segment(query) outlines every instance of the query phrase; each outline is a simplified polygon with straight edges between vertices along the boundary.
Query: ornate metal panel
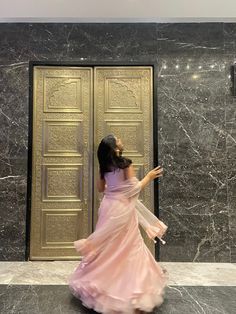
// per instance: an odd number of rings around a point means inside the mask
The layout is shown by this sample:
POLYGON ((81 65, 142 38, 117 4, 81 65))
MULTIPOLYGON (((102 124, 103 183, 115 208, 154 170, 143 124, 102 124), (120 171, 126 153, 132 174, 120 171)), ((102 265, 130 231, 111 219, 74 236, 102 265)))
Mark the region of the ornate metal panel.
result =
POLYGON ((33 133, 32 188, 30 254, 30 260, 40 260, 80 259, 73 246, 73 241, 86 237, 92 230, 92 164, 93 160, 91 154, 93 147, 92 139, 93 133, 93 105, 92 101, 93 87, 93 69, 86 67, 81 68, 75 67, 54 67, 38 66, 34 68, 33 133))
MULTIPOLYGON (((153 98, 152 67, 95 67, 94 89, 95 93, 94 101, 95 107, 95 149, 97 149, 99 143, 102 138, 109 133, 113 133, 122 139, 125 148, 124 155, 132 159, 136 171, 136 175, 141 179, 153 166, 153 98)), ((141 198, 145 205, 153 210, 153 186, 152 184, 141 193, 141 198)), ((95 217, 97 217, 97 210, 101 196, 97 194, 95 204, 95 217)), ((154 254, 154 245, 144 236, 146 242, 154 254)), ((95 171, 95 183, 99 171, 95 171)), ((96 167, 98 170, 97 158, 96 160, 96 167)))

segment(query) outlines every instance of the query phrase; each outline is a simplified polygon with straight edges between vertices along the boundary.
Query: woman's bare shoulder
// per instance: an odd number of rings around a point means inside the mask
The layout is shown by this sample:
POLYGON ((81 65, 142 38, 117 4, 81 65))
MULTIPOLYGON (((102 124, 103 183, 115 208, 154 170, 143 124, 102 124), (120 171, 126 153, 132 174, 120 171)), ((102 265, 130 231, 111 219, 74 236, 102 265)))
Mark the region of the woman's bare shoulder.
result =
POLYGON ((134 168, 132 164, 130 164, 128 168, 127 166, 124 170, 125 179, 128 179, 132 177, 135 177, 135 172, 134 168))
POLYGON ((100 176, 99 176, 97 180, 97 186, 98 192, 103 192, 105 189, 105 185, 106 183, 105 179, 101 179, 100 176))

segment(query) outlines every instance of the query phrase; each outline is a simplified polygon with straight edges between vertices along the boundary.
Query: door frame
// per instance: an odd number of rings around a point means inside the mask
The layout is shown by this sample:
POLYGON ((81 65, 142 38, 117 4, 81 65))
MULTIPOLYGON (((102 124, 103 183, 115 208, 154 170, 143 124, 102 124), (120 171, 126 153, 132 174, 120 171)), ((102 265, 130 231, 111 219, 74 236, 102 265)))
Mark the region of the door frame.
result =
MULTIPOLYGON (((33 74, 34 66, 56 66, 60 67, 71 66, 84 67, 107 66, 115 67, 116 66, 151 66, 153 69, 153 156, 154 166, 158 165, 158 109, 157 86, 158 88, 157 80, 158 74, 157 69, 157 65, 153 62, 145 61, 147 62, 142 62, 112 61, 90 61, 86 60, 70 61, 52 61, 48 60, 46 61, 29 61, 29 99, 28 103, 29 105, 28 128, 28 150, 27 173, 27 192, 26 215, 26 225, 25 230, 26 234, 25 241, 25 260, 28 261, 30 256, 30 235, 31 213, 31 197, 32 175, 32 163, 33 141, 33 74)), ((154 195, 154 214, 159 218, 159 184, 156 179, 154 182, 154 187, 155 191, 157 191, 154 195)), ((158 240, 155 246, 155 257, 159 262, 160 254, 160 243, 158 240)), ((94 225, 94 221, 92 221, 92 225, 94 225)))

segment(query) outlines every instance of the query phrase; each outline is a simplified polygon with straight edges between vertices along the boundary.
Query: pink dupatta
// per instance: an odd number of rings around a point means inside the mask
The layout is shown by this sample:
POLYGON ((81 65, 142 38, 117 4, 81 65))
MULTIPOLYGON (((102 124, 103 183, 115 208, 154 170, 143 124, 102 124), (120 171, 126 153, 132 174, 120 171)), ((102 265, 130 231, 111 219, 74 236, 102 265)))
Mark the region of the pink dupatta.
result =
POLYGON ((139 223, 146 233, 150 239, 152 239, 156 244, 155 238, 158 237, 162 244, 166 243, 162 238, 166 232, 168 227, 160 220, 140 201, 138 199, 139 194, 141 190, 141 182, 135 177, 131 178, 123 181, 123 183, 113 187, 110 187, 105 190, 104 195, 108 197, 123 198, 128 198, 134 205, 138 215, 138 219, 139 223))

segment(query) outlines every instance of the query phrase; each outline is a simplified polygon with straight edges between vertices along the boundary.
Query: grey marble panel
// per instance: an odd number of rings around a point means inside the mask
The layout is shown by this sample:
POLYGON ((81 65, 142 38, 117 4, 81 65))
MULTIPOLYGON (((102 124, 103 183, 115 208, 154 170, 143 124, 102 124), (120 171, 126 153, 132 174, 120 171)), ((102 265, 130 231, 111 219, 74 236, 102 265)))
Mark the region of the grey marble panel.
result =
POLYGON ((101 24, 103 23, 95 24, 54 23, 26 24, 22 23, 18 24, 6 24, 2 23, 0 26, 0 43, 1 47, 0 56, 1 68, 5 67, 14 69, 23 65, 22 63, 30 60, 51 61, 59 61, 63 60, 81 63, 81 61, 105 61, 103 62, 120 61, 124 62, 136 61, 155 60, 157 51, 156 32, 156 24, 101 24))
POLYGON ((0 66, 0 146, 1 150, 0 155, 0 234, 1 238, 0 253, 1 260, 24 260, 25 250, 25 240, 26 224, 25 220, 26 208, 27 161, 28 131, 28 74, 27 67, 28 63, 24 62, 8 65, 4 61, 0 66))
MULTIPOLYGON (((232 261, 235 262, 236 260, 236 97, 233 97, 227 94, 226 101, 226 142, 227 166, 226 170, 227 180, 227 203, 229 210, 229 219, 230 241, 232 261)), ((224 24, 224 51, 225 57, 230 61, 227 65, 232 65, 236 60, 236 24, 226 23, 228 24, 224 24)), ((227 81, 227 90, 229 90, 231 85, 231 81, 227 81)))
POLYGON ((158 26, 158 50, 159 78, 158 91, 159 125, 159 148, 161 162, 166 170, 161 187, 160 200, 161 218, 168 222, 170 232, 167 237, 168 243, 167 247, 161 247, 161 260, 190 261, 209 261, 216 262, 232 260, 232 245, 230 245, 229 206, 227 202, 228 192, 226 141, 227 136, 226 123, 226 98, 233 99, 229 94, 228 83, 229 79, 227 70, 230 64, 230 60, 224 58, 223 24, 219 23, 212 24, 167 24, 158 26))

